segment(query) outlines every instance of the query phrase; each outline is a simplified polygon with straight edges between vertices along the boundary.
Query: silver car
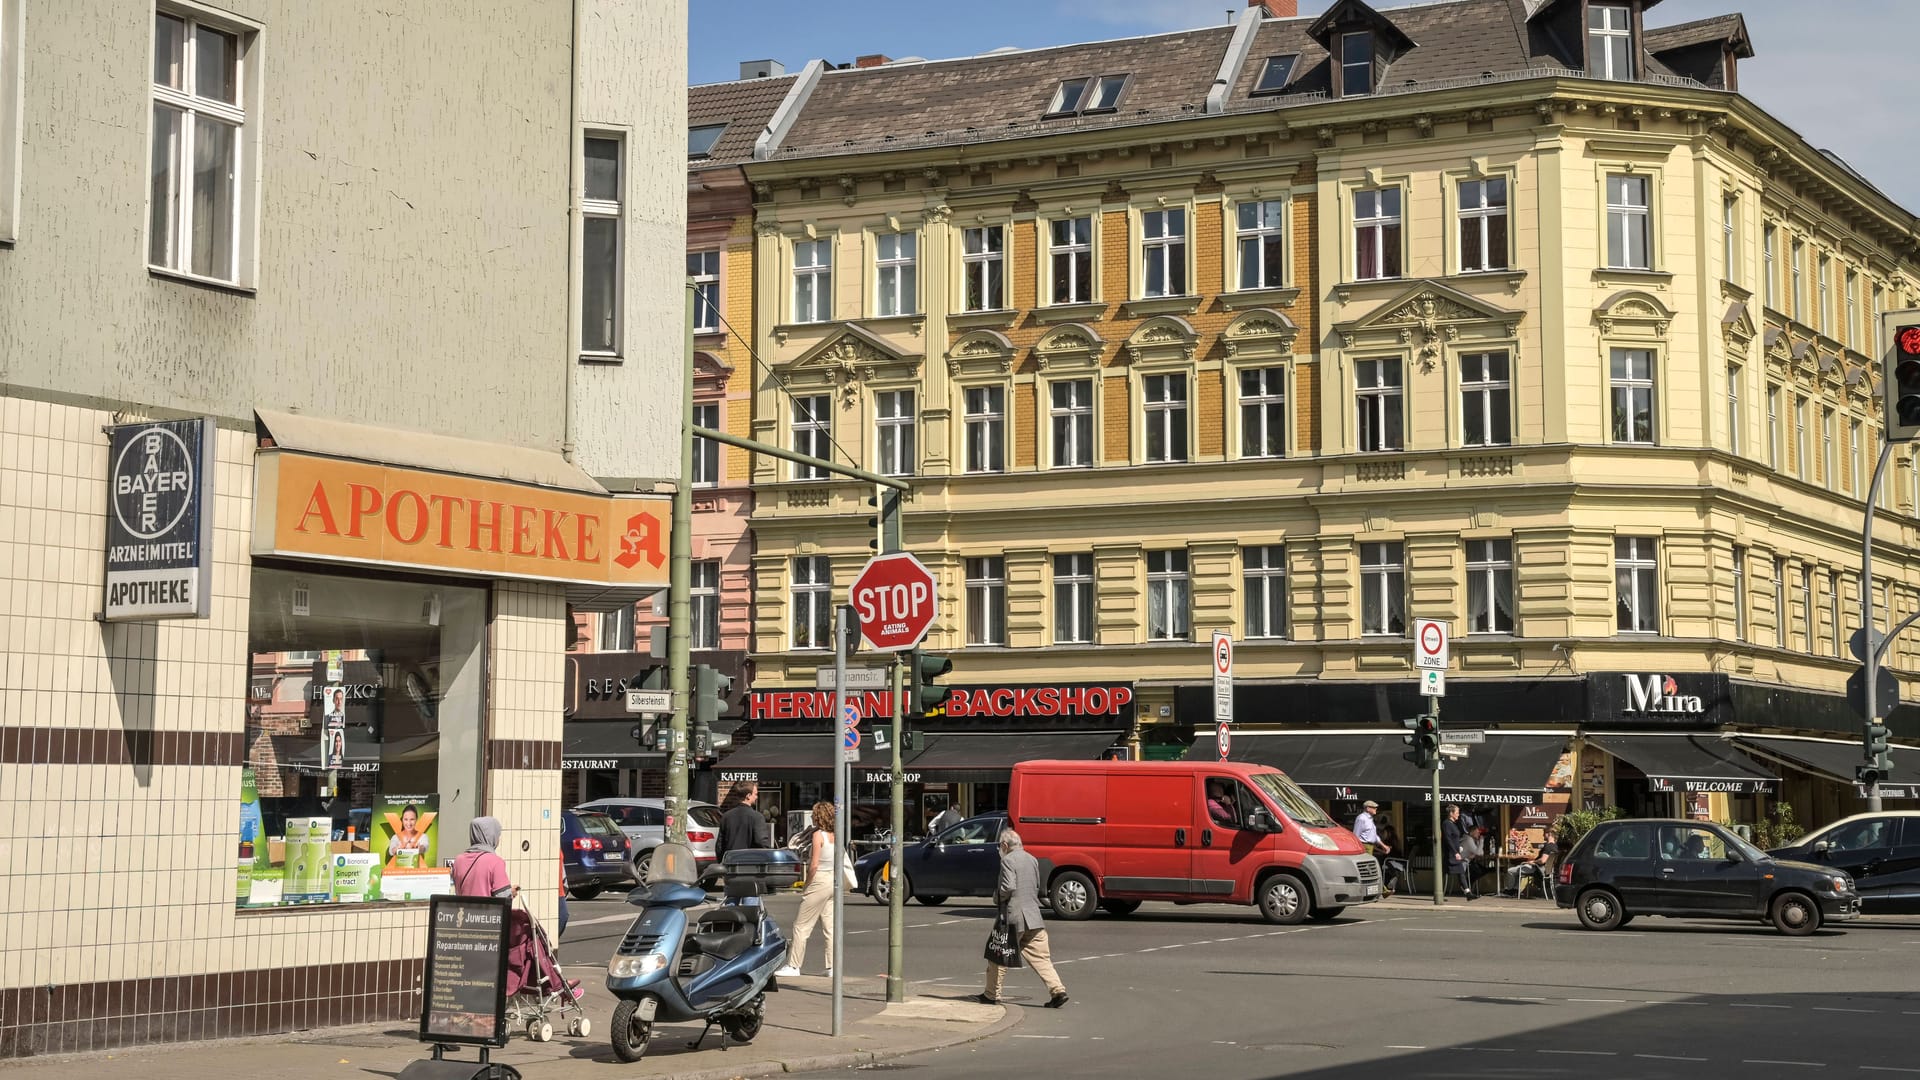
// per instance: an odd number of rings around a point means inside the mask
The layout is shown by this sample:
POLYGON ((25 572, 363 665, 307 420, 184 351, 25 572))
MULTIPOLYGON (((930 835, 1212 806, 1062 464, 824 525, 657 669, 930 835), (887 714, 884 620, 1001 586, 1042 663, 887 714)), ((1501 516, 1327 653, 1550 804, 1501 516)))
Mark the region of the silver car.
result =
MULTIPOLYGON (((638 880, 645 881, 653 848, 666 840, 664 800, 659 798, 616 798, 592 800, 575 809, 603 813, 612 818, 631 843, 634 872, 638 880)), ((688 841, 698 865, 703 868, 715 861, 721 816, 720 808, 710 803, 694 802, 689 806, 688 841)))

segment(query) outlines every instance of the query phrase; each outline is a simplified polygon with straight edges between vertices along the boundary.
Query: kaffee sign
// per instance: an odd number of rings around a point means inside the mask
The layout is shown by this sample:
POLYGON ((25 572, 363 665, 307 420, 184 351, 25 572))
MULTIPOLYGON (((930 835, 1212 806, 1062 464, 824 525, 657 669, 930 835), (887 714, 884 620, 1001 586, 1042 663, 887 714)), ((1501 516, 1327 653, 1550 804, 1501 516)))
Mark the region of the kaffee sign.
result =
POLYGON ((668 580, 667 560, 670 502, 658 496, 610 496, 315 456, 268 448, 256 455, 253 554, 461 572, 483 576, 598 585, 664 587, 668 580))

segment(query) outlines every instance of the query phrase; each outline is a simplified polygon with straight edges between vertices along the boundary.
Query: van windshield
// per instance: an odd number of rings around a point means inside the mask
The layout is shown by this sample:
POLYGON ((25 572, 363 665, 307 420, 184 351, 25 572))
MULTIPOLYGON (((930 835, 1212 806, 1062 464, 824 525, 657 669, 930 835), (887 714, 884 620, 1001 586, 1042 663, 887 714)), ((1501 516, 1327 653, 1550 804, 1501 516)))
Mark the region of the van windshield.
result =
POLYGON ((1250 779, 1289 819, 1299 825, 1318 827, 1331 826, 1335 823, 1328 819, 1318 804, 1287 777, 1277 772, 1253 774, 1250 779))

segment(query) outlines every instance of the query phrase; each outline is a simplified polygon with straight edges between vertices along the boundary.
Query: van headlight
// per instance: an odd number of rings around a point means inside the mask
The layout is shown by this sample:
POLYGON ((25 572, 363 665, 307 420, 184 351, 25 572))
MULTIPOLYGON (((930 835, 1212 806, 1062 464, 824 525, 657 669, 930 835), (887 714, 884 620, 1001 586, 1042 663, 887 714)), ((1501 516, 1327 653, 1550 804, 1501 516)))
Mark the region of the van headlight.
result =
POLYGON ((1306 841, 1310 846, 1323 851, 1338 851, 1338 845, 1325 833, 1303 827, 1299 827, 1297 831, 1302 839, 1306 841))
POLYGON ((659 971, 665 967, 665 957, 657 953, 651 953, 640 956, 615 956, 609 961, 608 970, 609 976, 613 978, 632 978, 651 974, 659 971))

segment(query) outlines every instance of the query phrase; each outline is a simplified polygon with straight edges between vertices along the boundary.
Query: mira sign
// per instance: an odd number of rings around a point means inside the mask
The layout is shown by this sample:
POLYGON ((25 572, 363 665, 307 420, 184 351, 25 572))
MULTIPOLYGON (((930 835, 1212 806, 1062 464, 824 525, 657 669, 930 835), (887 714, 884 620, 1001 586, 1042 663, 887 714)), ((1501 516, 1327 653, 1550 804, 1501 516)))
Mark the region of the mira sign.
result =
POLYGON ((1682 693, 1678 683, 1671 675, 1649 674, 1640 675, 1628 674, 1624 676, 1628 712, 1653 715, 1672 715, 1703 716, 1706 711, 1705 700, 1699 695, 1682 693))
POLYGON ((1639 670, 1590 673, 1587 679, 1588 724, 1705 727, 1731 722, 1733 709, 1731 682, 1726 674, 1709 672, 1687 673, 1639 670))
POLYGON ((210 594, 214 423, 205 418, 112 426, 108 430, 109 456, 104 619, 110 621, 206 616, 210 594))

